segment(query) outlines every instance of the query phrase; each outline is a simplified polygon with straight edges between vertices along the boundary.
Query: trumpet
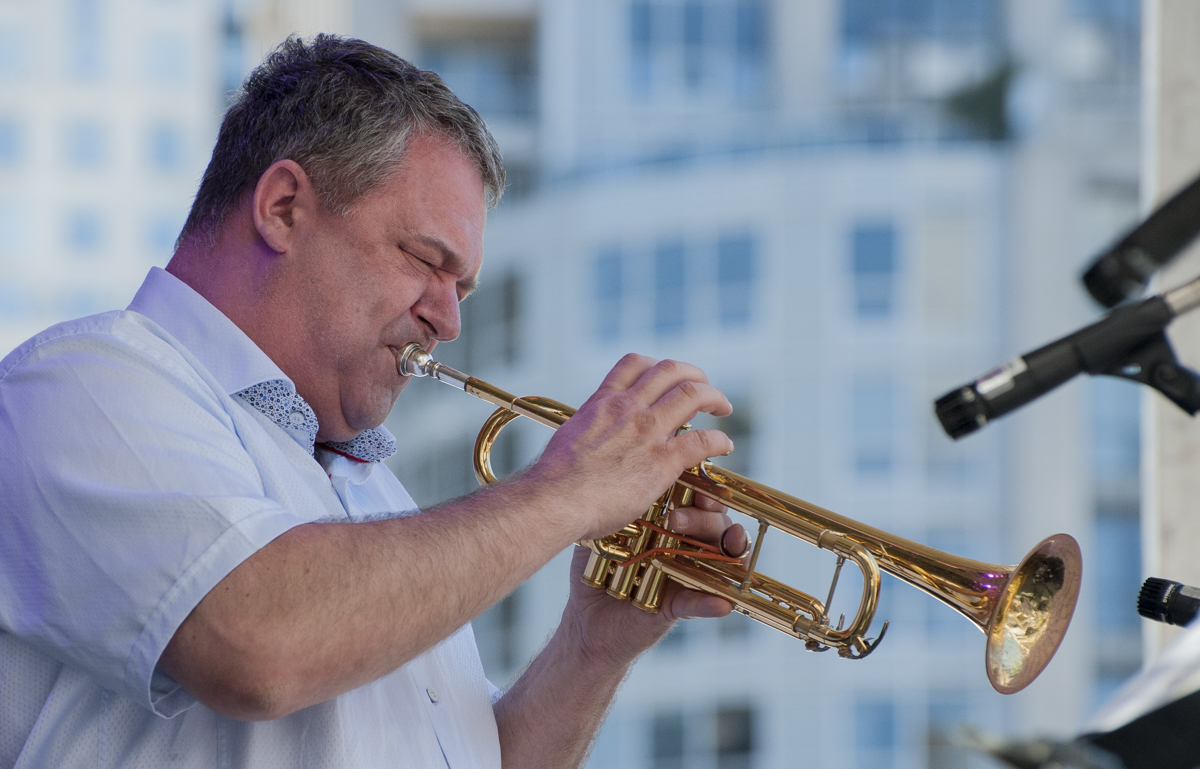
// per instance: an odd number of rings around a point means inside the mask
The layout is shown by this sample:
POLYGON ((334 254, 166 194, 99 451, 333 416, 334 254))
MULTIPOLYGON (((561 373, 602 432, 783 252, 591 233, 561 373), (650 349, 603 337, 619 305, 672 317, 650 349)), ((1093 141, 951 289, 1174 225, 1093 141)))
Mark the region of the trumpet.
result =
MULTIPOLYGON (((868 526, 781 492, 706 461, 684 472, 641 518, 609 536, 579 543, 592 549, 583 579, 586 583, 649 612, 658 611, 666 579, 730 601, 736 611, 804 641, 809 651, 836 649, 843 658, 860 659, 874 651, 889 626, 885 621, 876 638, 867 637, 878 606, 882 571, 930 595, 966 617, 985 634, 985 670, 992 687, 1003 695, 1018 692, 1034 680, 1051 660, 1069 626, 1079 592, 1082 561, 1077 541, 1067 534, 1055 534, 1039 542, 1015 567, 990 564, 949 554, 868 526), (773 528, 791 535, 836 555, 836 564, 825 602, 763 574, 755 569, 767 534, 773 528), (756 520, 757 532, 748 554, 735 558, 710 545, 677 534, 666 526, 671 509, 689 505, 698 492, 756 520), (845 562, 855 564, 863 577, 857 612, 847 625, 843 619, 832 625, 829 610, 845 562)), ((491 448, 505 425, 522 415, 556 430, 577 411, 571 407, 541 396, 518 397, 440 363, 414 342, 400 352, 396 363, 401 376, 431 377, 499 407, 480 429, 474 448, 475 473, 482 486, 497 481, 491 465, 491 448)))

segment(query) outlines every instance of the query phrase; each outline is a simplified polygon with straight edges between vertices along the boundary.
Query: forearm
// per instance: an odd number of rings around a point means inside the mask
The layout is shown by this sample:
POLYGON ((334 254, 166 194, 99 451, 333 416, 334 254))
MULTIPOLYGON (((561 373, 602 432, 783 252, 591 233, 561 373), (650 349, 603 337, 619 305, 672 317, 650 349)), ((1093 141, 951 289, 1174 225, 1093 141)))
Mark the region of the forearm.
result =
POLYGON ((319 523, 300 526, 287 532, 229 574, 193 611, 167 648, 160 665, 204 704, 228 716, 253 719, 273 718, 328 699, 387 674, 438 642, 520 584, 571 541, 574 533, 556 521, 553 495, 517 482, 491 489, 423 515, 362 523, 319 523))
POLYGON ((551 640, 518 680, 494 706, 501 745, 502 763, 505 768, 562 769, 582 766, 609 707, 629 668, 630 664, 600 659, 589 659, 585 651, 587 644, 565 620, 551 640))

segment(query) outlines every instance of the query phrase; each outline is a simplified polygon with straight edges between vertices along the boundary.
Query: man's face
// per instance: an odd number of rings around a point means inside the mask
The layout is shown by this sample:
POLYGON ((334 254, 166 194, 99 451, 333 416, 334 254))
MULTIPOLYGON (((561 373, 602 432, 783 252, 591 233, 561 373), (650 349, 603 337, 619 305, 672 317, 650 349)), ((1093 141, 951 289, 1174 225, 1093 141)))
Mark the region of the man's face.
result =
POLYGON ((319 441, 347 440, 359 431, 381 425, 408 380, 397 373, 396 354, 410 341, 431 348, 436 342, 454 340, 461 330, 458 303, 473 290, 482 260, 486 207, 481 176, 476 166, 447 141, 437 136, 411 135, 404 159, 388 180, 356 200, 344 217, 321 209, 298 243, 305 285, 300 285, 301 301, 313 303, 305 314, 312 322, 305 332, 311 343, 312 357, 303 394, 311 402, 320 422, 319 441))

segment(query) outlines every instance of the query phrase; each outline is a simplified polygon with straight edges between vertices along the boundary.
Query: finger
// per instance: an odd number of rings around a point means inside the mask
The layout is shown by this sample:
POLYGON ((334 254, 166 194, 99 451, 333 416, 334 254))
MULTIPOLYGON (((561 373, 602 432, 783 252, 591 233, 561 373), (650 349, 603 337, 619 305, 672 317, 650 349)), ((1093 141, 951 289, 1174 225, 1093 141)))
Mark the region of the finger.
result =
POLYGON ((722 598, 701 592, 683 589, 667 593, 661 611, 671 620, 701 618, 715 618, 727 616, 733 609, 731 602, 722 598))
POLYGON ((718 512, 723 513, 727 510, 726 506, 717 500, 709 496, 697 493, 694 497, 692 506, 699 508, 708 512, 718 512))
POLYGON ((717 513, 701 510, 697 508, 678 508, 671 512, 669 521, 671 529, 680 534, 707 542, 715 545, 719 543, 725 531, 731 527, 731 522, 728 516, 723 513, 717 513))
POLYGON ((644 374, 659 362, 655 359, 634 353, 629 353, 622 357, 606 376, 597 390, 623 391, 628 390, 636 384, 644 374))
POLYGON ((641 403, 646 406, 654 405, 665 395, 683 382, 691 382, 708 385, 708 379, 702 370, 692 365, 678 361, 668 359, 659 361, 643 372, 635 384, 627 389, 641 403))
POLYGON ((721 535, 720 546, 723 552, 727 555, 735 557, 739 557, 745 554, 749 548, 750 543, 748 534, 740 524, 734 524, 725 530, 721 535))
POLYGON ((694 467, 710 457, 729 455, 734 449, 733 442, 721 430, 708 429, 704 430, 689 430, 669 439, 667 445, 677 462, 684 467, 694 467))
POLYGON ((685 381, 680 383, 648 409, 654 414, 656 422, 667 425, 679 426, 689 421, 699 412, 710 413, 717 417, 726 416, 733 412, 729 401, 721 391, 709 384, 685 381))

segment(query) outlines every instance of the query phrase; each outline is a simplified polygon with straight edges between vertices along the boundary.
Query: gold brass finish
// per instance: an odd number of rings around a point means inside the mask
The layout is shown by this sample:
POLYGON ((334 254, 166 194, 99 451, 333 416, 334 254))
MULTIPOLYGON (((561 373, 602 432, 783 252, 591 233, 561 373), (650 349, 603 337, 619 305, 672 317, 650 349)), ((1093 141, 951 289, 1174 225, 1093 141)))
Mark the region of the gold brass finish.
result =
MULTIPOLYGON (((1042 541, 1015 567, 994 565, 951 555, 855 521, 706 462, 685 472, 640 520, 605 538, 579 543, 592 549, 583 582, 650 611, 658 611, 665 577, 690 588, 728 599, 736 611, 805 641, 806 648, 817 652, 835 648, 842 657, 861 658, 873 651, 887 630, 886 621, 875 639, 866 637, 878 604, 881 570, 927 593, 962 614, 984 632, 986 673, 993 687, 1003 695, 1019 691, 1035 679, 1052 657, 1067 630, 1078 595, 1082 564, 1078 545, 1070 535, 1056 534, 1042 541), (735 563, 723 562, 685 540, 660 532, 672 508, 689 505, 693 493, 701 493, 759 521, 759 531, 750 554, 735 563), (756 562, 768 529, 775 528, 837 555, 837 570, 825 602, 757 572, 756 562), (854 563, 862 573, 863 585, 857 612, 848 624, 831 625, 827 609, 844 562, 854 563)), ((476 442, 474 460, 476 476, 483 485, 496 481, 489 458, 494 440, 508 422, 522 415, 556 429, 576 412, 573 408, 543 397, 520 398, 438 363, 416 344, 407 345, 398 358, 398 370, 404 376, 431 376, 500 407, 483 425, 476 442)))

